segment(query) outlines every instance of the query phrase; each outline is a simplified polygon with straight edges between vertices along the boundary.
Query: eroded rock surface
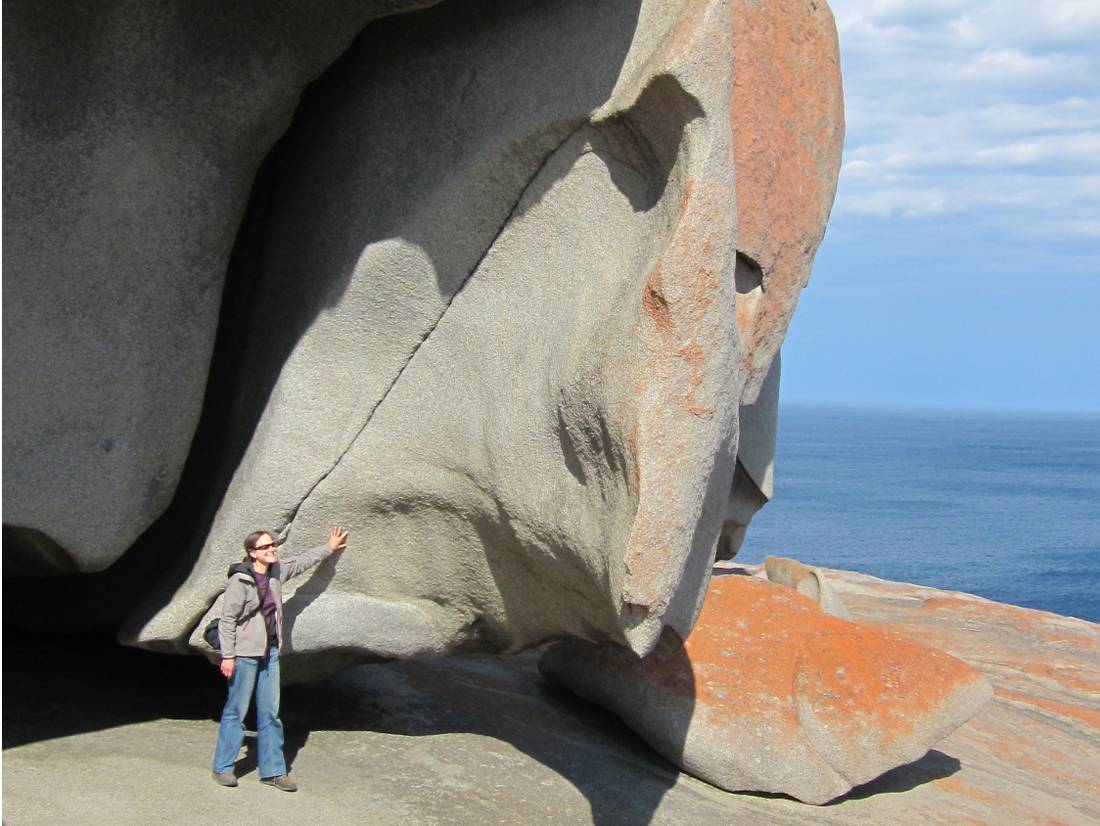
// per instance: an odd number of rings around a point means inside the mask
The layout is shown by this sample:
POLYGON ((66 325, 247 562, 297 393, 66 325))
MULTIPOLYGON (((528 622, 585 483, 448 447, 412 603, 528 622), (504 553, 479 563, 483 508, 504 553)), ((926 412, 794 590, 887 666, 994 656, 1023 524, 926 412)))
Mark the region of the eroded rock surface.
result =
POLYGON ((689 773, 728 790, 780 792, 810 803, 825 803, 894 768, 916 760, 975 713, 993 694, 986 678, 963 661, 892 632, 841 620, 823 613, 815 603, 793 590, 754 578, 729 574, 713 578, 697 624, 682 647, 671 643, 641 659, 619 648, 571 640, 551 647, 540 662, 542 672, 585 697, 611 709, 658 752, 689 773))
MULTIPOLYGON (((531 823, 769 824, 803 826, 903 823, 1100 824, 1100 625, 953 593, 838 571, 825 572, 857 618, 938 646, 981 670, 994 686, 994 699, 920 760, 889 772, 828 806, 815 807, 781 796, 731 794, 673 769, 602 709, 545 684, 536 670, 537 650, 513 657, 481 656, 361 666, 284 693, 283 714, 294 772, 304 792, 279 799, 280 815, 286 823, 342 823, 350 810, 363 820, 442 824, 531 823)), ((132 650, 56 652, 51 669, 41 668, 42 646, 5 640, 3 802, 5 821, 22 824, 219 821, 249 822, 274 792, 258 782, 253 760, 243 760, 241 788, 217 795, 206 770, 224 688, 215 669, 208 668, 209 684, 195 685, 180 674, 204 665, 132 650), (133 776, 153 776, 173 794, 153 796, 133 776), (73 704, 72 685, 81 686, 81 703, 73 704), (146 675, 139 688, 133 674, 146 675)))
POLYGON ((765 568, 767 579, 772 582, 790 587, 817 603, 825 613, 844 619, 851 619, 850 615, 840 598, 821 569, 805 565, 797 560, 781 557, 768 556, 765 560, 765 568))
POLYGON ((380 14, 425 3, 399 0, 267 3, 259 0, 210 5, 199 14, 174 4, 121 0, 83 5, 50 0, 16 0, 4 8, 3 428, 5 576, 100 571, 120 557, 166 508, 175 492, 202 409, 227 267, 257 169, 290 122, 302 89, 345 50, 365 23, 380 14))
POLYGON ((406 659, 470 650, 515 651, 560 634, 616 642, 641 653, 653 648, 666 625, 686 636, 699 610, 720 535, 769 496, 780 341, 823 231, 835 188, 843 133, 834 23, 824 3, 789 3, 761 17, 750 3, 579 3, 449 3, 376 23, 309 93, 271 162, 271 189, 253 251, 255 290, 235 405, 256 427, 183 583, 167 582, 130 622, 124 638, 139 645, 186 651, 211 613, 243 534, 262 526, 288 537, 290 547, 316 540, 331 523, 348 525, 353 543, 338 565, 323 565, 287 605, 294 618, 288 657, 337 651, 406 659), (739 416, 744 414, 753 443, 740 442, 739 416))
POLYGON ((770 497, 781 341, 828 219, 839 167, 843 122, 835 28, 827 5, 809 0, 767 7, 723 0, 511 3, 486 0, 265 5, 245 2, 198 18, 165 6, 119 1, 96 7, 16 2, 5 17, 5 574, 13 576, 99 571, 130 550, 90 588, 74 573, 49 627, 83 627, 94 612, 106 626, 124 611, 91 612, 91 601, 146 598, 121 633, 129 644, 189 652, 247 532, 263 527, 301 545, 318 541, 335 522, 351 529, 352 549, 301 584, 288 606, 290 670, 297 655, 423 658, 459 651, 515 651, 561 635, 614 642, 644 654, 668 627, 684 637, 696 619, 715 555, 733 555, 752 513, 770 497))

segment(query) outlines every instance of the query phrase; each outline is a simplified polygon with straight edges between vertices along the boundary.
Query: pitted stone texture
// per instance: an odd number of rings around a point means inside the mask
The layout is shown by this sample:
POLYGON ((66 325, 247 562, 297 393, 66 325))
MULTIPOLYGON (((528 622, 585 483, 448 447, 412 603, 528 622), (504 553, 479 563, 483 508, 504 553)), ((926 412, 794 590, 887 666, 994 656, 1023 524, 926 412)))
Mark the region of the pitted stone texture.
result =
MULTIPOLYGON (((831 134, 799 133, 827 163, 798 163, 809 198, 768 219, 796 222, 804 248, 794 261, 770 262, 762 289, 739 291, 736 277, 744 180, 732 161, 744 121, 732 108, 737 64, 774 61, 773 44, 741 48, 735 40, 741 3, 683 3, 448 4, 372 25, 335 73, 316 84, 280 149, 254 313, 271 323, 247 348, 240 403, 263 400, 263 413, 191 574, 173 593, 163 591, 133 619, 124 637, 133 643, 182 650, 214 602, 243 533, 264 524, 297 540, 341 522, 351 529, 351 546, 336 569, 301 584, 302 609, 287 658, 337 647, 375 656, 428 656, 460 650, 515 651, 560 634, 614 641, 648 652, 667 625, 686 636, 699 610, 730 497, 739 449, 762 478, 769 464, 774 417, 762 416, 763 450, 740 450, 737 411, 757 400, 752 371, 770 367, 773 352, 753 358, 740 325, 791 310, 832 202, 842 126, 833 24, 824 4, 800 5, 782 13, 794 33, 806 28, 823 50, 808 98, 796 72, 777 99, 767 92, 754 108, 826 106, 831 134)), ((762 132, 760 151, 774 145, 773 166, 785 164, 786 142, 762 132)))
POLYGON ((805 565, 797 560, 781 557, 768 556, 765 560, 766 575, 769 581, 792 588, 817 603, 825 613, 844 619, 851 619, 850 615, 836 591, 832 586, 823 571, 805 565))
POLYGON ((301 91, 350 44, 365 23, 380 14, 425 3, 396 0, 268 3, 260 0, 208 5, 200 14, 177 4, 119 0, 85 5, 46 0, 17 0, 4 7, 4 363, 3 448, 6 575, 103 570, 120 556, 171 502, 201 411, 227 265, 258 166, 289 123, 301 91))
POLYGON ((809 803, 825 803, 895 767, 916 760, 975 713, 993 694, 987 679, 964 662, 891 632, 824 615, 816 604, 789 589, 744 576, 726 575, 713 578, 699 621, 683 647, 669 643, 642 660, 621 648, 571 641, 552 646, 539 664, 543 673, 586 698, 610 708, 662 755, 693 775, 728 790, 780 792, 809 803))

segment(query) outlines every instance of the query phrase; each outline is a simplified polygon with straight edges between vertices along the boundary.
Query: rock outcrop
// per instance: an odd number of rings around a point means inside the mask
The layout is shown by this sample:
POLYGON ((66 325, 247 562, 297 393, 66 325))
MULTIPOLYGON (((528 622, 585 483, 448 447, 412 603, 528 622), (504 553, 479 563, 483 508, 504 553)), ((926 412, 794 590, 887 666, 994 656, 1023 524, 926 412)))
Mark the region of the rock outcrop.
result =
POLYGON ((811 264, 833 198, 843 133, 834 24, 826 6, 806 1, 762 11, 750 3, 684 3, 447 3, 373 24, 334 68, 310 89, 270 163, 270 195, 244 223, 261 225, 250 254, 253 282, 233 409, 257 416, 243 453, 183 581, 167 581, 127 626, 124 638, 139 645, 188 651, 215 603, 243 533, 261 526, 304 544, 338 521, 351 529, 352 545, 338 566, 325 566, 297 590, 289 657, 338 651, 378 657, 426 657, 457 651, 513 651, 562 635, 614 642, 644 654, 669 626, 686 637, 697 615, 721 535, 728 539, 770 492, 779 345, 811 264))
POLYGON ((366 22, 384 13, 425 4, 423 0, 339 0, 322 4, 252 0, 211 6, 198 15, 176 5, 125 0, 80 5, 56 0, 15 0, 4 6, 3 376, 4 568, 6 576, 100 571, 119 558, 162 513, 173 498, 203 407, 227 268, 260 163, 288 127, 303 88, 344 52, 366 22))
POLYGON ((715 556, 733 555, 752 513, 770 497, 781 342, 823 233, 835 190, 844 130, 835 27, 826 4, 635 0, 613 3, 383 0, 325 5, 239 3, 197 19, 169 6, 123 1, 78 8, 54 2, 9 4, 5 18, 5 575, 72 573, 50 627, 85 627, 94 600, 143 596, 120 635, 129 644, 190 653, 245 534, 263 527, 297 545, 318 541, 331 523, 351 529, 352 546, 339 565, 323 564, 288 603, 288 666, 304 655, 416 658, 462 651, 516 651, 562 635, 616 643, 645 654, 668 628, 686 637, 698 613, 715 556), (82 587, 78 575, 112 566, 102 587, 82 587))
POLYGON ((825 613, 844 619, 851 619, 850 614, 823 572, 819 568, 807 566, 797 560, 781 557, 768 556, 765 560, 765 571, 769 581, 790 587, 817 603, 825 613))
MULTIPOLYGON (((293 771, 304 793, 279 799, 280 817, 288 823, 340 823, 348 820, 434 824, 631 824, 725 826, 734 822, 780 826, 866 826, 870 824, 1100 824, 1100 625, 950 592, 831 570, 824 572, 857 619, 936 645, 980 670, 994 686, 994 699, 922 758, 856 789, 828 806, 809 806, 782 795, 731 794, 672 768, 603 709, 547 685, 536 670, 539 649, 512 657, 476 656, 358 666, 329 679, 286 689, 282 702, 293 771)), ((258 782, 252 757, 241 760, 241 787, 218 795, 205 772, 215 731, 211 716, 224 695, 220 675, 200 662, 130 649, 48 651, 53 667, 43 668, 40 641, 5 640, 3 791, 4 820, 17 824, 250 821, 273 793, 258 782), (157 796, 131 778, 152 774, 173 794, 157 796), (81 703, 72 702, 75 684, 81 687, 81 703)))
POLYGON ((993 695, 987 679, 962 661, 897 634, 827 616, 813 601, 791 590, 754 578, 729 574, 713 578, 698 623, 682 646, 672 639, 642 660, 620 648, 572 640, 552 646, 540 662, 540 671, 582 696, 610 708, 659 753, 689 773, 730 791, 780 792, 809 803, 823 804, 892 769, 916 760, 974 714, 993 695))

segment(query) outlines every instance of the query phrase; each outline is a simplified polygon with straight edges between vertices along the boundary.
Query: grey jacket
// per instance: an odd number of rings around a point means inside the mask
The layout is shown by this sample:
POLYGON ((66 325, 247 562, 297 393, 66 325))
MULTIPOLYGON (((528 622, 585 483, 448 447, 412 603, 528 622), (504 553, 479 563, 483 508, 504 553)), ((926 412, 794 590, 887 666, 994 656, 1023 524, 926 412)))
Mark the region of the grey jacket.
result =
MULTIPOLYGON (((260 609, 260 599, 255 581, 251 574, 251 566, 238 562, 229 568, 219 627, 220 652, 223 659, 239 657, 262 657, 266 655, 267 643, 267 629, 260 609)), ((276 604, 277 647, 282 648, 282 583, 311 568, 334 552, 327 542, 297 556, 278 561, 268 570, 270 588, 276 604)))

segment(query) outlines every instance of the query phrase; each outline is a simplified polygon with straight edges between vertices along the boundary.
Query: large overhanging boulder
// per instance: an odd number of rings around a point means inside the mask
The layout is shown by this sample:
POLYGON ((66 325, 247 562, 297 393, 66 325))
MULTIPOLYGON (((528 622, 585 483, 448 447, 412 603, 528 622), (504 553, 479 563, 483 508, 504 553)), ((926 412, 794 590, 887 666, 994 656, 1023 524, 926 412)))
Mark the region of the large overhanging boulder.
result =
POLYGON ((246 1, 191 7, 177 3, 118 0, 76 4, 59 0, 16 0, 4 5, 3 385, 4 567, 6 576, 101 571, 118 559, 170 504, 200 418, 229 256, 261 161, 291 121, 301 90, 344 52, 365 23, 383 12, 425 4, 424 0, 341 0, 326 3, 246 1))
MULTIPOLYGON (((128 643, 184 651, 196 644, 246 532, 264 527, 288 538, 287 549, 321 540, 329 524, 346 524, 353 537, 339 564, 325 563, 289 600, 290 656, 342 652, 383 657, 433 656, 460 650, 513 651, 562 634, 613 642, 647 653, 667 626, 686 638, 698 612, 716 552, 731 555, 751 514, 770 496, 780 344, 823 232, 837 181, 843 126, 835 29, 824 3, 632 2, 450 3, 376 21, 304 97, 288 131, 266 161, 238 238, 214 371, 230 360, 229 380, 207 391, 230 394, 225 430, 240 434, 241 454, 226 456, 207 503, 214 514, 173 545, 134 549, 175 563, 123 631, 128 643)), ((187 394, 191 415, 133 409, 142 427, 193 430, 199 393, 174 380, 175 398, 187 394)), ((205 350, 179 359, 201 386, 205 350)), ((186 297, 203 286, 184 274, 167 288, 186 297)), ((50 518, 19 521, 56 538, 50 518)), ((199 432, 190 455, 216 452, 199 432)), ((161 254, 186 271, 186 258, 174 249, 161 254)), ((119 350, 145 353, 148 340, 139 338, 119 350)), ((96 425, 94 410, 78 426, 96 425)))
MULTIPOLYGON (((835 184, 841 140, 840 90, 832 22, 824 5, 802 4, 767 11, 724 3, 443 6, 374 26, 302 107, 281 148, 253 312, 261 318, 240 383, 241 402, 266 406, 192 573, 178 590, 130 625, 130 639, 141 644, 182 646, 211 613, 243 532, 266 524, 295 543, 311 541, 337 521, 351 528, 353 548, 299 589, 291 645, 299 654, 350 649, 379 656, 433 656, 457 650, 516 650, 556 635, 606 639, 646 653, 667 625, 686 637, 697 614, 720 533, 737 496, 738 410, 757 402, 824 227, 835 184)), ((753 455, 742 476, 762 494, 771 454, 753 455)), ((759 432, 774 430, 774 407, 766 405, 759 432)))

